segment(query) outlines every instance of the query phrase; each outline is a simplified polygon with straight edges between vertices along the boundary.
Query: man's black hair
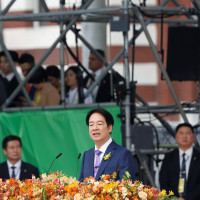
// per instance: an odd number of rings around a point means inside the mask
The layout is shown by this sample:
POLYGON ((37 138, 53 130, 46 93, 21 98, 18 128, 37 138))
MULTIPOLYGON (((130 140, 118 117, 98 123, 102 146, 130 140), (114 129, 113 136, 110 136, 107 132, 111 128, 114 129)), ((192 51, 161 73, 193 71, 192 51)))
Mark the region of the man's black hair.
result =
MULTIPOLYGON (((10 50, 9 51, 10 55, 12 59, 14 62, 18 62, 19 59, 18 54, 16 51, 10 50)), ((0 57, 4 56, 5 58, 6 56, 6 55, 4 51, 1 51, 0 53, 0 57)))
MULTIPOLYGON (((43 83, 41 82, 46 82, 47 80, 46 72, 42 66, 40 66, 32 75, 30 79, 29 78, 29 83, 36 84, 43 83)), ((30 68, 27 74, 30 73, 31 68, 30 68)))
POLYGON ((46 71, 46 75, 48 76, 57 77, 55 78, 60 78, 60 71, 56 65, 49 65, 48 67, 47 65, 46 71))
POLYGON ((183 127, 187 127, 191 129, 192 133, 194 133, 193 126, 191 124, 187 123, 183 123, 179 124, 176 128, 176 134, 180 128, 183 127))
MULTIPOLYGON (((97 51, 104 59, 105 57, 105 52, 103 50, 99 49, 95 49, 95 51, 97 51)), ((94 54, 92 51, 89 53, 93 53, 94 54)))
POLYGON ((102 117, 103 115, 106 121, 107 125, 107 126, 112 125, 113 127, 114 123, 114 120, 112 115, 106 110, 102 108, 97 108, 95 109, 94 109, 88 112, 87 116, 86 117, 86 123, 88 127, 89 125, 89 120, 90 116, 94 113, 98 113, 102 115, 102 117))
POLYGON ((12 141, 16 140, 20 142, 20 146, 22 147, 22 143, 20 137, 14 135, 10 135, 6 137, 5 137, 2 143, 3 150, 4 148, 6 151, 7 147, 7 143, 10 141, 12 141))
POLYGON ((33 56, 31 54, 27 53, 23 53, 20 57, 19 60, 19 64, 29 63, 29 65, 30 63, 33 67, 35 63, 35 60, 33 56))

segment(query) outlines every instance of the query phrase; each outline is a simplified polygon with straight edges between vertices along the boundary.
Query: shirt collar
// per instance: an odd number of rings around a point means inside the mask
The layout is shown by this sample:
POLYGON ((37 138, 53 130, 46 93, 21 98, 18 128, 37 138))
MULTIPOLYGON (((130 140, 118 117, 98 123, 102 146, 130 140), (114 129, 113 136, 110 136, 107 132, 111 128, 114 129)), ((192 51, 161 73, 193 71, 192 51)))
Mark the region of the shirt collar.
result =
POLYGON ((98 76, 99 77, 103 70, 103 68, 101 68, 94 72, 95 74, 95 78, 96 80, 98 76))
POLYGON ((69 93, 73 93, 72 94, 76 92, 78 88, 75 88, 71 90, 70 88, 69 93))
MULTIPOLYGON (((113 141, 111 137, 110 137, 108 141, 103 145, 102 145, 100 149, 99 149, 103 154, 104 155, 107 149, 107 148, 112 141, 113 141)), ((99 150, 98 149, 95 144, 95 150, 99 150)))
POLYGON ((10 167, 15 166, 16 168, 20 168, 21 166, 21 160, 20 160, 16 163, 14 165, 9 162, 11 161, 7 160, 7 162, 8 168, 12 168, 10 167))
POLYGON ((190 148, 185 151, 185 152, 179 148, 179 152, 180 158, 184 152, 185 154, 190 157, 191 155, 192 157, 193 150, 193 146, 190 147, 190 148))
POLYGON ((8 81, 11 81, 14 76, 14 73, 11 73, 7 75, 6 78, 8 81))

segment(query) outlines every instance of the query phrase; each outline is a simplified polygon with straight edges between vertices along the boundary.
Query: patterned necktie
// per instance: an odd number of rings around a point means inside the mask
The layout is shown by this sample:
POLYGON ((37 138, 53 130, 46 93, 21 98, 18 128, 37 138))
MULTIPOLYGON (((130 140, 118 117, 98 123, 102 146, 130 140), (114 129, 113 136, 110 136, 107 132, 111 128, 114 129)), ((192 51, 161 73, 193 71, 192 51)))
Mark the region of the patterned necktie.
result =
MULTIPOLYGON (((182 191, 180 192, 180 196, 184 196, 186 193, 186 164, 185 153, 183 153, 182 156, 182 164, 180 174, 180 180, 184 181, 182 182, 182 186, 180 187, 183 187, 182 191)), ((179 184, 181 184, 180 182, 179 184)))
POLYGON ((15 180, 15 168, 17 167, 13 166, 11 167, 12 169, 12 174, 11 178, 14 178, 15 180))
POLYGON ((96 158, 94 168, 94 176, 95 178, 98 171, 100 164, 100 156, 102 152, 98 150, 95 150, 96 158))

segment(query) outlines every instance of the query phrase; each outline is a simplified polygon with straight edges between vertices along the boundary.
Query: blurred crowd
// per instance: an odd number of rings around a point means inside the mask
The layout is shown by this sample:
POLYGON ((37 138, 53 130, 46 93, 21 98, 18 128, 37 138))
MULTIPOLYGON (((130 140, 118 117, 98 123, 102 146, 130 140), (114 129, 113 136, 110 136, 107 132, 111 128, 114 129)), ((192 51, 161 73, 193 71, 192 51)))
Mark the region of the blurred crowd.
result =
MULTIPOLYGON (((34 56, 27 52, 20 55, 15 51, 8 50, 9 54, 7 54, 3 51, 0 52, 0 88, 1 92, 0 99, 0 106, 2 106, 6 101, 10 107, 20 107, 29 105, 25 93, 21 90, 13 99, 8 98, 19 85, 19 79, 23 80, 30 73, 30 77, 24 86, 33 106, 48 106, 61 104, 61 89, 60 68, 56 65, 40 66, 36 69, 34 68, 35 64, 35 60, 34 56), (8 58, 10 54, 11 59, 8 58)), ((110 102, 115 100, 113 86, 115 89, 120 85, 124 84, 124 79, 121 75, 114 71, 107 73, 102 80, 97 84, 89 95, 85 95, 94 82, 98 79, 105 70, 103 62, 99 60, 93 52, 90 52, 88 65, 89 67, 89 73, 83 77, 83 69, 77 65, 69 66, 65 72, 65 97, 64 104, 70 105, 82 103, 87 104, 101 102, 110 102)), ((95 50, 105 59, 105 52, 99 49, 95 50)))

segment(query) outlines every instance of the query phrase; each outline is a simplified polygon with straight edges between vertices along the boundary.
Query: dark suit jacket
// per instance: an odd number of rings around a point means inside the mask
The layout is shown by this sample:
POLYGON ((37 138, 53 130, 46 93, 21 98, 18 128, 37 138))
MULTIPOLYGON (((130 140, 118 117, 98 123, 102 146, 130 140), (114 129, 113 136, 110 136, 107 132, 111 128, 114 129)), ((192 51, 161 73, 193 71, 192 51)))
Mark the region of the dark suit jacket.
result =
MULTIPOLYGON (((20 180, 30 179, 32 178, 32 174, 34 174, 37 179, 39 177, 39 173, 38 168, 37 168, 34 166, 28 163, 26 163, 22 161, 20 176, 20 180)), ((0 164, 0 178, 4 179, 2 180, 8 179, 10 178, 8 168, 7 162, 4 162, 0 164)))
MULTIPOLYGON (((102 159, 99 169, 96 176, 96 180, 99 180, 101 175, 105 175, 107 174, 111 175, 115 172, 117 172, 117 176, 116 180, 122 180, 123 176, 124 174, 125 176, 125 171, 129 172, 131 176, 131 179, 134 180, 134 163, 133 156, 131 152, 125 148, 120 146, 113 141, 112 141, 110 145, 108 147, 105 153, 105 155, 111 152, 111 157, 107 160, 102 159)), ((82 160, 81 173, 80 171, 79 181, 83 181, 86 177, 94 176, 94 153, 95 149, 93 148, 84 153, 82 160)))
MULTIPOLYGON (((110 73, 109 73, 105 75, 105 76, 100 83, 99 86, 96 97, 95 102, 111 102, 114 97, 111 96, 111 90, 110 77, 110 73)), ((118 88, 119 82, 124 82, 125 84, 125 79, 118 73, 115 71, 113 71, 113 86, 116 90, 117 86, 118 88)), ((85 88, 86 86, 87 88, 87 83, 89 79, 89 76, 86 76, 83 82, 85 88)))
MULTIPOLYGON (((7 96, 8 97, 10 96, 17 87, 18 86, 18 82, 15 76, 9 81, 5 78, 3 78, 4 85, 6 90, 7 96)), ((21 99, 20 101, 19 96, 22 96, 22 92, 21 92, 13 99, 12 103, 10 103, 9 107, 14 107, 21 106, 21 99)))
POLYGON ((1 93, 0 98, 0 106, 2 106, 5 101, 7 97, 7 94, 4 82, 4 77, 3 79, 2 75, 0 75, 0 89, 1 93))
MULTIPOLYGON (((171 152, 167 154, 166 155, 163 161, 162 166, 160 172, 160 177, 159 177, 161 189, 165 189, 168 191, 172 190, 174 192, 175 196, 179 197, 178 191, 179 177, 180 166, 179 159, 179 151, 180 150, 176 149, 171 152)), ((185 199, 188 200, 200 200, 200 152, 195 149, 193 149, 193 154, 191 160, 187 182, 187 186, 185 199)))

